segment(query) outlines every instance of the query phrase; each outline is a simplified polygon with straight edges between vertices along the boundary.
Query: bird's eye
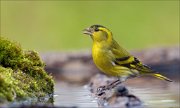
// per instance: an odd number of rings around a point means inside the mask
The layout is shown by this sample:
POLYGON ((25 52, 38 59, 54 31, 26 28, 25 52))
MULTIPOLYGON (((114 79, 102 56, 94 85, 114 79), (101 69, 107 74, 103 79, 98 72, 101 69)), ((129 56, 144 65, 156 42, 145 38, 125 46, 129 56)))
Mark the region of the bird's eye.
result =
POLYGON ((97 28, 95 28, 94 31, 96 31, 96 32, 100 30, 97 28))

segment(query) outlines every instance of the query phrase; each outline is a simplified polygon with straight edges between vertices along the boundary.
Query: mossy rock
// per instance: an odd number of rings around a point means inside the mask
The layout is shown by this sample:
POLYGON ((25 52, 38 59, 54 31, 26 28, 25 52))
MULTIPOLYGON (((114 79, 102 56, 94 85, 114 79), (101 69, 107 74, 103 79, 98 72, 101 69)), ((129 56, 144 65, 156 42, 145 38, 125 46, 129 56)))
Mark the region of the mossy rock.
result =
POLYGON ((17 43, 16 42, 12 42, 2 37, 0 37, 0 103, 5 102, 17 101, 20 100, 28 98, 37 98, 42 97, 53 94, 54 86, 54 82, 52 78, 52 76, 48 75, 44 69, 44 64, 40 58, 37 52, 28 50, 22 50, 21 46, 17 43))

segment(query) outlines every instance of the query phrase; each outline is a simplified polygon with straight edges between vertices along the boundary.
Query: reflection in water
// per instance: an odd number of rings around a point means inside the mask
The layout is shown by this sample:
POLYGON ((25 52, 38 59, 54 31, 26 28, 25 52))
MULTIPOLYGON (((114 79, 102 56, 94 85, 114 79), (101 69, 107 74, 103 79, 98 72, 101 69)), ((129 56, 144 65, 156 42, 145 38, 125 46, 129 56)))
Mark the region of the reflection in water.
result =
MULTIPOLYGON (((152 108, 179 108, 179 84, 178 82, 174 82, 172 83, 168 83, 163 85, 161 84, 156 84, 152 83, 152 84, 149 83, 145 85, 138 85, 137 87, 137 84, 126 84, 130 92, 134 94, 142 100, 145 106, 145 107, 152 108)), ((93 107, 97 107, 97 103, 96 100, 91 97, 90 93, 87 89, 82 86, 67 85, 62 83, 58 83, 58 81, 55 86, 55 94, 54 105, 57 106, 71 106, 86 107, 88 106, 93 107)))

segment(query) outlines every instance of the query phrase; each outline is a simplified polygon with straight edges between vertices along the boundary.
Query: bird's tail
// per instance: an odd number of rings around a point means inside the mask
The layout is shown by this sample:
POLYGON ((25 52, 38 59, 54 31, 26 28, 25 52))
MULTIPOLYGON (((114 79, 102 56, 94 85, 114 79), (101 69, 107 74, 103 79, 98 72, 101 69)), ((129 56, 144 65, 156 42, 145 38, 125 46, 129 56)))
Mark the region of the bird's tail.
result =
POLYGON ((173 82, 173 81, 166 77, 160 74, 156 73, 151 75, 159 79, 171 82, 173 82))

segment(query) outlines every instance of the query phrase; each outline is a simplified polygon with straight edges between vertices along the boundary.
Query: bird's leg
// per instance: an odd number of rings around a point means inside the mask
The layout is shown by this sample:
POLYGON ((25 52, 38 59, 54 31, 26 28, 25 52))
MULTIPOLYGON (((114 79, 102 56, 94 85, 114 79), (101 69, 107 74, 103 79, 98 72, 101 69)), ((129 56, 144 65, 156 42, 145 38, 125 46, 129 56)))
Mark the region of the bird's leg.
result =
POLYGON ((107 84, 106 89, 110 90, 111 89, 122 83, 123 82, 119 79, 117 80, 116 80, 108 85, 107 84))
POLYGON ((122 82, 119 78, 118 80, 116 80, 113 82, 105 86, 101 86, 97 88, 97 95, 100 96, 104 94, 106 90, 110 90, 118 85, 122 82))

